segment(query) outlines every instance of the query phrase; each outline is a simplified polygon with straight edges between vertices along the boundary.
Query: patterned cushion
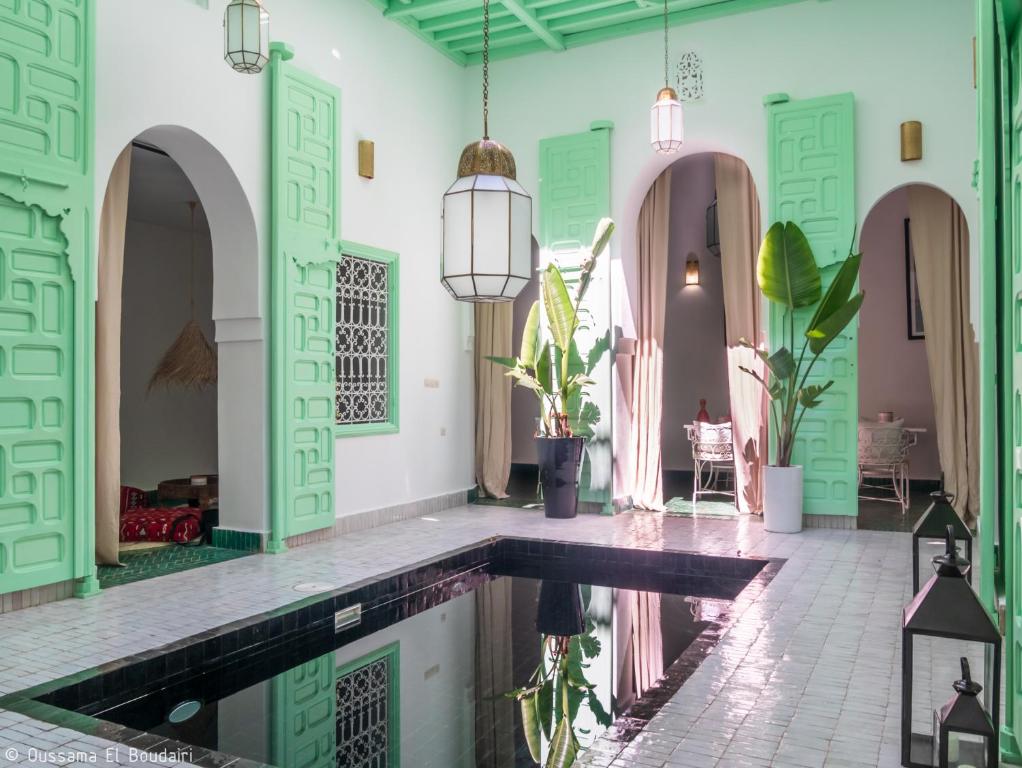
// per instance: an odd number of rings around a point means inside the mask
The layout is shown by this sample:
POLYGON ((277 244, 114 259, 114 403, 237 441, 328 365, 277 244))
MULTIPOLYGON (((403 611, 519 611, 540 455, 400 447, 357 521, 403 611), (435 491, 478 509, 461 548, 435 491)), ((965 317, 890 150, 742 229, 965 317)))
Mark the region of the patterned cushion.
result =
POLYGON ((120 491, 120 505, 119 510, 121 515, 130 510, 144 506, 147 494, 140 489, 128 486, 121 486, 120 491))
POLYGON ((201 519, 196 509, 188 507, 158 508, 148 508, 144 507, 129 510, 121 515, 120 541, 141 541, 185 543, 194 539, 201 534, 201 519))

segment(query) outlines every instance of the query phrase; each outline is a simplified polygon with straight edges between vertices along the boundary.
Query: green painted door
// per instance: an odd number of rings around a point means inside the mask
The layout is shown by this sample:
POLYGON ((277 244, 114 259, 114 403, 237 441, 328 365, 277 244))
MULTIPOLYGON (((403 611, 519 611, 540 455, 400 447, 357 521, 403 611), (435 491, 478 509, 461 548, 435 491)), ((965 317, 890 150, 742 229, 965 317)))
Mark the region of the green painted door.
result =
POLYGON ((93 265, 90 257, 93 72, 92 59, 92 0, 0 2, 0 594, 80 577, 78 594, 95 591, 92 397, 93 333, 93 265))
POLYGON ((272 761, 274 765, 292 768, 332 768, 335 764, 336 734, 335 679, 335 653, 331 652, 276 677, 272 682, 273 729, 271 745, 272 761))
MULTIPOLYGON (((771 220, 792 220, 803 229, 821 266, 825 285, 835 276, 837 265, 848 253, 856 223, 854 188, 854 101, 851 93, 809 100, 789 101, 785 97, 768 105, 768 165, 771 220)), ((820 384, 832 379, 836 382, 819 407, 808 412, 802 421, 792 463, 804 466, 804 514, 857 516, 857 432, 858 410, 857 356, 857 324, 853 322, 818 361, 809 380, 820 384)), ((786 343, 782 314, 772 308, 770 318, 771 347, 786 343)), ((796 353, 811 312, 799 311, 795 317, 796 353)))
MULTIPOLYGON (((540 140, 539 236, 541 268, 554 259, 561 268, 566 281, 570 285, 578 271, 582 250, 591 244, 599 219, 610 215, 610 124, 597 123, 590 131, 540 140)), ((610 353, 604 353, 591 377, 598 383, 589 390, 590 398, 600 410, 601 417, 594 434, 587 442, 580 484, 580 501, 598 504, 605 513, 611 510, 613 471, 611 447, 612 427, 612 362, 610 353)), ((601 338, 607 338, 611 328, 610 256, 604 253, 587 294, 586 305, 591 317, 576 337, 583 359, 601 338)))
POLYGON ((280 44, 274 44, 272 58, 272 202, 271 399, 272 421, 271 441, 272 527, 270 550, 281 550, 284 538, 334 525, 335 466, 334 431, 335 358, 334 351, 336 264, 342 253, 339 232, 339 90, 286 62, 291 54, 280 44))
POLYGON ((73 413, 74 353, 73 320, 73 286, 58 221, 37 207, 29 207, 0 194, 0 381, 4 381, 0 402, 0 593, 72 579, 73 497, 73 429, 69 417, 73 413))

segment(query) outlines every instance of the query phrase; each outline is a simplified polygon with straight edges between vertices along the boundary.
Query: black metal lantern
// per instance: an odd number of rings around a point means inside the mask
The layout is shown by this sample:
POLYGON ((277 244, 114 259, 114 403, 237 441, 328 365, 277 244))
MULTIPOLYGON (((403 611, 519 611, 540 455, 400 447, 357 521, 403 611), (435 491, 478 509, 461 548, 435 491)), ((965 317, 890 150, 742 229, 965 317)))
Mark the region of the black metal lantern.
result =
POLYGON ((710 206, 706 209, 706 246, 709 251, 719 258, 721 254, 719 232, 718 203, 716 193, 714 199, 710 206))
POLYGON ((934 734, 932 763, 940 768, 992 768, 998 765, 996 729, 989 715, 980 703, 978 695, 984 688, 971 679, 968 659, 963 656, 960 660, 962 677, 953 684, 955 695, 942 707, 934 711, 934 734))
MULTIPOLYGON (((948 525, 945 530, 945 554, 934 559, 936 573, 904 609, 902 646, 902 713, 901 730, 902 764, 908 768, 934 768, 934 740, 940 738, 939 731, 929 734, 912 733, 914 693, 913 679, 916 637, 926 637, 954 643, 936 642, 923 651, 932 667, 943 651, 950 658, 958 658, 960 653, 949 654, 949 650, 960 651, 962 641, 983 645, 985 702, 993 722, 999 719, 999 685, 1001 670, 1001 634, 965 578, 968 562, 959 557, 955 543, 954 525, 948 525)), ((991 738, 993 754, 998 754, 998 737, 996 730, 991 738)))
MULTIPOLYGON (((959 548, 964 547, 965 557, 971 564, 973 560, 973 537, 971 532, 952 506, 953 497, 942 489, 929 494, 933 500, 929 507, 913 528, 912 542, 913 550, 913 593, 919 593, 920 584, 926 581, 930 576, 929 564, 932 558, 926 554, 926 549, 935 545, 943 545, 947 527, 951 526, 954 530, 954 537, 959 548)), ((971 571, 967 573, 968 582, 972 580, 971 571)))

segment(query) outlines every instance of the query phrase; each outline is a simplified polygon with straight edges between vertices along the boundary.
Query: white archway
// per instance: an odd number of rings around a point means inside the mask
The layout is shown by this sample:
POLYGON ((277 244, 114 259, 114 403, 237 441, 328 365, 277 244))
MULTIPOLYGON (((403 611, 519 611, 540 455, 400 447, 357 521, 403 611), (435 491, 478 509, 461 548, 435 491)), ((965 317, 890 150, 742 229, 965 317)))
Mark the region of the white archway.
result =
POLYGON ((213 274, 213 319, 215 323, 218 360, 218 392, 217 413, 220 527, 246 531, 268 531, 268 355, 265 339, 260 253, 255 217, 239 179, 221 152, 198 133, 179 125, 161 125, 147 129, 134 138, 165 152, 182 170, 196 191, 207 218, 212 248, 213 274))

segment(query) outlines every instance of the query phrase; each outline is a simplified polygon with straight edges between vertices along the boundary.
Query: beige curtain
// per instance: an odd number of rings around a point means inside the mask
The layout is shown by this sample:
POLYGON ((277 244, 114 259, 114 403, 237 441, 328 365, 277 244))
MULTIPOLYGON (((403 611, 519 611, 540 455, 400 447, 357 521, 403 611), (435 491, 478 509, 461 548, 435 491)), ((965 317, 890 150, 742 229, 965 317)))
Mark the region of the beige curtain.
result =
POLYGON ((753 351, 739 346, 739 340, 745 338, 757 344, 762 341, 761 296, 757 283, 756 271, 761 229, 758 198, 753 180, 746 164, 737 157, 719 154, 714 156, 720 241, 731 415, 734 440, 739 509, 746 513, 762 514, 762 466, 768 454, 767 413, 768 403, 761 385, 738 367, 743 366, 763 373, 763 363, 753 351))
POLYGON ((509 302, 492 304, 476 304, 475 309, 475 345, 474 349, 476 406, 475 419, 475 471, 480 493, 495 498, 507 498, 506 489, 510 474, 512 445, 511 424, 511 379, 505 375, 506 369, 489 361, 486 356, 512 357, 513 304, 509 302))
POLYGON ((505 693, 514 689, 511 626, 512 593, 510 579, 503 578, 483 584, 475 592, 477 628, 475 662, 477 684, 475 722, 476 747, 475 764, 481 768, 511 768, 515 763, 514 718, 514 702, 504 697, 505 693))
POLYGON ((97 564, 119 565, 120 441, 121 294, 126 221, 129 192, 131 149, 129 144, 116 160, 109 180, 101 214, 98 257, 98 296, 96 306, 96 429, 95 546, 97 564))
POLYGON ((969 318, 969 255, 967 226, 961 209, 947 194, 934 188, 919 185, 908 188, 910 231, 925 332, 925 343, 935 410, 938 447, 946 491, 955 495, 954 507, 967 523, 972 523, 979 514, 979 412, 978 348, 969 318))
POLYGON ((668 169, 655 180, 640 209, 637 231, 637 287, 638 301, 635 309, 637 345, 633 369, 630 444, 633 467, 633 505, 645 509, 661 509, 663 505, 661 432, 663 385, 663 350, 668 262, 671 174, 668 169))

